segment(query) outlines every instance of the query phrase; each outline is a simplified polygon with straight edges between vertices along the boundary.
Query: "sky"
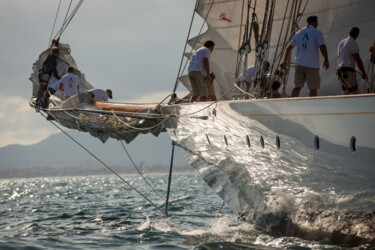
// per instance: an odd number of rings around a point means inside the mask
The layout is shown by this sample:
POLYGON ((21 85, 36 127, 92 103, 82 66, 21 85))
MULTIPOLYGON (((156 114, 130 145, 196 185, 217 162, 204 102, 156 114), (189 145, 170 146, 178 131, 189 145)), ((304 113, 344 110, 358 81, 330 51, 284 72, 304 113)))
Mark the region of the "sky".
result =
MULTIPOLYGON (((69 44, 71 48, 71 54, 74 58, 80 71, 84 73, 87 81, 97 88, 111 88, 115 102, 159 102, 172 92, 177 75, 195 2, 195 0, 90 0, 84 2, 71 22, 61 37, 60 42, 69 44)), ((29 79, 32 72, 31 68, 41 52, 48 47, 58 6, 60 0, 0 0, 0 148, 12 144, 30 145, 45 139, 52 134, 59 132, 39 114, 29 106, 32 85, 29 79)), ((66 0, 62 0, 55 28, 55 33, 61 26, 70 2, 66 0)), ((186 90, 181 86, 178 90, 182 95, 186 90)), ((74 0, 73 7, 79 2, 74 0)))

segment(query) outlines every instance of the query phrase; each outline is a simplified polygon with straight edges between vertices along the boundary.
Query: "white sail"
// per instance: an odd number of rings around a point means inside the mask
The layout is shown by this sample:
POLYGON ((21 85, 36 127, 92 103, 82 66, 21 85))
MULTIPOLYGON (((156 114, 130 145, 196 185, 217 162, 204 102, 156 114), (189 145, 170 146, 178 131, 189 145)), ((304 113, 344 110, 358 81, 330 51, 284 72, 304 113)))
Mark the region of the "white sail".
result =
MULTIPOLYGON (((329 70, 325 71, 321 69, 321 88, 317 94, 322 95, 333 95, 341 93, 341 88, 337 80, 336 72, 337 64, 336 53, 338 43, 347 36, 351 26, 358 26, 361 31, 357 41, 361 50, 360 54, 366 68, 369 62, 369 47, 373 44, 375 37, 373 29, 375 25, 375 18, 373 12, 375 8, 375 0, 333 0, 329 1, 319 0, 310 1, 306 0, 297 1, 300 6, 300 16, 298 24, 301 28, 305 26, 307 17, 311 15, 317 15, 319 20, 318 29, 322 31, 328 50, 330 65, 329 70)), ((224 1, 212 0, 200 0, 196 10, 199 15, 206 21, 208 28, 206 32, 190 40, 189 43, 195 50, 202 46, 205 40, 212 40, 217 44, 210 58, 211 68, 216 75, 216 82, 221 87, 216 87, 216 95, 220 96, 230 89, 235 81, 235 77, 238 49, 242 41, 242 35, 245 27, 247 11, 247 1, 239 0, 224 1)), ((289 9, 284 19, 286 8, 290 8, 295 1, 285 0, 276 0, 270 44, 269 61, 273 62, 275 57, 280 56, 282 43, 277 47, 280 34, 282 42, 291 35, 286 30, 287 23, 293 16, 289 9)), ((256 4, 256 12, 261 33, 266 3, 266 0, 259 1, 251 0, 251 8, 256 4)), ((251 39, 251 52, 248 59, 247 65, 254 65, 256 44, 253 35, 251 39)), ((294 80, 293 67, 290 72, 289 82, 286 93, 290 93, 294 80)), ((307 89, 302 89, 301 96, 307 95, 307 89)), ((358 89, 362 90, 363 82, 362 80, 358 89)), ((225 98, 231 99, 233 95, 229 94, 225 98)), ((252 8, 249 14, 253 14, 252 8)))

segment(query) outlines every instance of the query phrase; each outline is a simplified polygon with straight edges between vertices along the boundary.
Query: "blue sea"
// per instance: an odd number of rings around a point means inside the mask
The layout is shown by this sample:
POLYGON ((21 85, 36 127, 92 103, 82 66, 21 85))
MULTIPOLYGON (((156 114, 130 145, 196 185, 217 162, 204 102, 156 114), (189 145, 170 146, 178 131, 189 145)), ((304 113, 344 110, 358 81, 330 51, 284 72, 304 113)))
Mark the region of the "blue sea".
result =
POLYGON ((134 175, 128 176, 122 175, 126 182, 142 193, 143 197, 123 181, 114 175, 90 176, 10 179, 0 179, 0 249, 156 249, 319 249, 341 249, 340 247, 324 242, 312 242, 292 237, 288 237, 256 230, 252 224, 238 220, 233 211, 226 205, 222 206, 222 200, 195 174, 173 174, 170 195, 170 203, 168 211, 170 216, 166 217, 163 213, 165 206, 164 202, 153 190, 157 191, 162 197, 166 197, 168 176, 163 174, 145 175, 152 188, 139 176, 134 175))

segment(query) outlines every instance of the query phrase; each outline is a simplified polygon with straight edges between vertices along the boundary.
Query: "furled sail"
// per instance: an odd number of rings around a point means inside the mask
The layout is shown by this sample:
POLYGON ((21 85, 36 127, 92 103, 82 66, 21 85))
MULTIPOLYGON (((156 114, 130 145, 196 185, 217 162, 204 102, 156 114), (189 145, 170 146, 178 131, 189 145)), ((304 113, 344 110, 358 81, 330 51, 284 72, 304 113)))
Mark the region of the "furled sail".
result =
MULTIPOLYGON (((140 134, 151 133, 157 137, 161 132, 165 130, 162 126, 163 117, 155 112, 156 105, 149 105, 117 103, 104 103, 96 102, 94 105, 80 102, 78 96, 73 96, 64 101, 62 92, 59 90, 51 97, 49 106, 41 110, 61 125, 68 128, 90 133, 91 135, 100 139, 103 143, 111 137, 120 140, 125 140, 128 144, 140 134)), ((84 74, 80 72, 73 58, 70 54, 71 50, 68 44, 59 43, 59 55, 57 61, 57 71, 59 76, 66 74, 68 66, 74 66, 76 70, 75 74, 80 78, 80 92, 94 88, 85 78, 84 74)), ((33 65, 33 71, 30 78, 32 84, 32 97, 30 105, 36 107, 34 102, 39 86, 38 73, 51 50, 48 49, 41 53, 38 59, 33 65)), ((52 75, 49 80, 48 87, 58 80, 52 75)))
MULTIPOLYGON (((297 30, 306 26, 306 18, 311 15, 317 15, 319 20, 318 29, 322 31, 327 46, 330 64, 328 71, 321 70, 321 88, 317 94, 322 95, 334 95, 342 93, 336 75, 337 61, 336 56, 338 43, 346 37, 355 20, 354 25, 359 27, 361 31, 357 41, 361 50, 360 54, 366 69, 369 62, 370 56, 368 51, 374 40, 373 28, 375 24, 375 18, 373 14, 375 7, 375 0, 334 0, 330 1, 320 0, 311 1, 307 0, 296 1, 292 0, 276 0, 275 3, 270 40, 268 41, 269 47, 267 58, 269 62, 274 64, 273 72, 276 70, 291 37, 294 33, 291 28, 295 21, 297 30)), ((238 52, 242 43, 248 11, 250 21, 256 21, 259 26, 259 35, 262 31, 265 11, 270 10, 273 1, 246 0, 199 0, 196 11, 206 22, 208 28, 206 32, 189 40, 189 45, 196 50, 201 47, 206 40, 212 40, 217 44, 210 58, 211 70, 216 74, 216 95, 221 96, 233 87, 234 82, 236 82, 236 72, 238 60, 238 52), (249 1, 251 9, 247 9, 249 1)), ((253 65, 255 61, 256 37, 254 30, 252 30, 251 49, 248 60, 238 68, 241 74, 246 66, 253 65)), ((293 88, 294 76, 294 69, 290 68, 287 94, 293 88)), ((359 90, 363 89, 364 81, 359 81, 359 90)), ((300 95, 307 95, 307 89, 303 89, 300 95)), ((232 99, 232 93, 226 94, 226 99, 232 99)))
MULTIPOLYGON (((69 45, 60 43, 59 46, 59 55, 57 61, 57 65, 56 69, 60 77, 67 73, 67 66, 73 66, 76 70, 76 74, 80 80, 80 90, 83 91, 94 88, 85 78, 85 75, 79 71, 74 59, 70 54, 71 50, 69 45)), ((51 50, 52 49, 47 49, 40 54, 39 57, 32 67, 33 71, 29 79, 32 83, 32 97, 36 97, 39 86, 38 73, 51 50)), ((52 75, 49 80, 48 86, 58 80, 52 75)), ((62 93, 57 91, 56 95, 62 100, 62 93)))

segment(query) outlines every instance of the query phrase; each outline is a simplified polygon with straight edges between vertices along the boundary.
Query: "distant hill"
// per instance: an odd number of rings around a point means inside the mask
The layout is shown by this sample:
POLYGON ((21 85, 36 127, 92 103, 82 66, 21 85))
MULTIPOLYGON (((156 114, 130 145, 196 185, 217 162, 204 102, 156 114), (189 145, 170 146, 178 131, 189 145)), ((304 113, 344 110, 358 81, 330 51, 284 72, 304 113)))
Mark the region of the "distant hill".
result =
MULTIPOLYGON (((78 168, 84 172, 90 169, 107 172, 106 168, 80 147, 63 133, 52 135, 48 138, 36 144, 27 146, 17 145, 10 145, 0 148, 0 177, 27 177, 39 175, 38 172, 45 173, 61 175, 66 171, 70 173, 74 172, 79 173, 78 168)), ((168 171, 170 162, 171 150, 171 138, 165 133, 161 133, 158 138, 151 135, 140 135, 133 141, 129 144, 123 143, 138 168, 142 160, 144 172, 155 172, 168 171)), ((134 169, 120 142, 111 138, 104 144, 98 139, 91 136, 89 134, 75 131, 68 131, 70 135, 89 150, 106 164, 119 170, 123 169, 129 171, 134 169)), ((179 151, 175 149, 174 164, 175 170, 188 171, 190 167, 179 151)))

